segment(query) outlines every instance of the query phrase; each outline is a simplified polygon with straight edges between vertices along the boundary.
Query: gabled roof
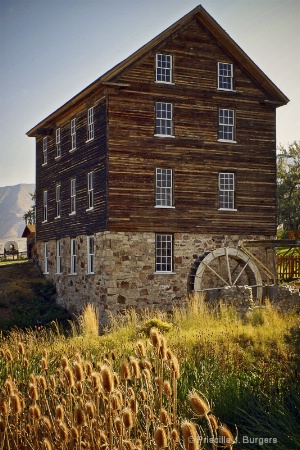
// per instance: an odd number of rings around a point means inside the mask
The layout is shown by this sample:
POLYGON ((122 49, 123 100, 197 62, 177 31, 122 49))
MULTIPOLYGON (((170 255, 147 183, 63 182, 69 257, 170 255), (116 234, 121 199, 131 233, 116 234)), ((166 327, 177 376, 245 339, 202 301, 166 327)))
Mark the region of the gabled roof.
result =
POLYGON ((290 101, 279 89, 248 56, 239 46, 200 4, 199 5, 168 28, 131 55, 101 76, 83 90, 37 125, 27 132, 27 135, 31 137, 37 135, 40 128, 46 128, 51 125, 51 121, 59 115, 64 114, 74 106, 80 104, 87 97, 102 89, 107 85, 114 82, 115 77, 119 75, 125 70, 149 52, 160 46, 164 41, 185 27, 192 21, 196 19, 215 37, 221 46, 247 71, 254 81, 262 87, 267 94, 271 97, 270 101, 276 106, 282 106, 290 101))
POLYGON ((36 232, 36 225, 32 224, 26 224, 25 228, 22 235, 22 238, 26 238, 29 235, 36 232))

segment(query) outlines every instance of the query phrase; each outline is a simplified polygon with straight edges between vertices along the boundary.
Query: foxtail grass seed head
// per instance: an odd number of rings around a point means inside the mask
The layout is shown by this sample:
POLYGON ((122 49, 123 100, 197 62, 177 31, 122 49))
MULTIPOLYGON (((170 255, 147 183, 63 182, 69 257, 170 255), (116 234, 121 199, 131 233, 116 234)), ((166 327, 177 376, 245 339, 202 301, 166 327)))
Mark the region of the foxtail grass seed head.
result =
POLYGON ((196 412, 199 417, 202 417, 206 415, 210 410, 210 408, 208 404, 198 393, 194 388, 193 390, 189 392, 188 396, 188 400, 189 400, 195 412, 196 412))
POLYGON ((171 438, 174 442, 178 442, 179 440, 179 433, 177 429, 175 428, 173 428, 171 432, 171 438))
POLYGON ((8 408, 7 403, 4 397, 0 397, 0 410, 1 416, 2 414, 5 418, 8 414, 8 408))
POLYGON ((75 439, 75 441, 79 439, 79 432, 78 430, 74 425, 71 429, 71 436, 74 441, 75 439))
POLYGON ((85 367, 85 371, 87 376, 89 377, 92 373, 93 369, 92 365, 88 362, 86 362, 85 367))
POLYGON ((48 353, 47 349, 44 348, 42 354, 43 358, 47 359, 48 355, 48 353))
POLYGON ((79 396, 82 396, 83 394, 83 387, 82 382, 78 381, 76 383, 76 389, 79 396))
POLYGON ((173 355, 172 357, 171 364, 171 368, 173 372, 176 379, 179 379, 180 377, 180 368, 179 363, 177 357, 173 355))
POLYGON ((137 414, 138 410, 138 404, 135 398, 135 397, 131 396, 133 397, 130 397, 129 402, 129 406, 131 410, 134 413, 132 414, 137 414))
POLYGON ((45 372, 48 368, 48 363, 46 358, 42 357, 41 362, 41 364, 42 370, 45 370, 45 372))
POLYGON ((91 419, 95 417, 95 407, 94 403, 93 403, 90 401, 88 401, 85 406, 86 413, 89 418, 91 419))
POLYGON ((115 372, 113 372, 114 384, 115 387, 118 387, 120 383, 119 377, 117 373, 115 372))
POLYGON ((82 408, 80 407, 76 407, 75 410, 75 422, 78 427, 82 427, 84 425, 85 421, 85 414, 82 408))
POLYGON ((39 398, 36 384, 30 383, 29 386, 29 394, 30 398, 34 401, 37 401, 39 398))
POLYGON ((124 408, 123 413, 123 417, 122 415, 124 425, 126 429, 131 429, 133 426, 133 418, 132 411, 128 408, 124 408))
POLYGON ((49 433, 50 431, 51 433, 52 427, 52 425, 50 420, 49 417, 45 416, 42 416, 42 420, 45 426, 49 433))
POLYGON ((123 449, 126 450, 134 450, 133 443, 132 445, 131 441, 127 440, 124 440, 123 443, 123 449))
POLYGON ((143 389, 141 389, 140 392, 140 398, 142 402, 145 402, 147 398, 147 394, 145 390, 143 389))
POLYGON ((56 381, 54 375, 50 375, 49 380, 50 385, 53 390, 55 389, 56 385, 56 381))
POLYGON ((151 383, 151 374, 149 369, 147 368, 146 367, 143 371, 143 376, 147 384, 151 383))
POLYGON ((218 426, 218 421, 216 417, 212 414, 208 416, 209 421, 211 426, 214 431, 216 431, 217 430, 219 425, 218 426))
POLYGON ((61 359, 61 365, 63 368, 64 370, 69 364, 69 362, 67 357, 65 356, 64 355, 61 359))
POLYGON ((163 387, 164 395, 165 393, 166 397, 171 397, 172 395, 172 390, 170 382, 168 380, 164 380, 163 387))
POLYGON ((112 393, 114 389, 114 380, 112 371, 110 367, 108 366, 103 366, 101 372, 102 385, 105 391, 109 393, 112 393))
POLYGON ((24 346, 22 342, 19 342, 18 345, 18 352, 20 356, 24 356, 25 354, 25 350, 24 346))
POLYGON ((18 394, 13 394, 11 397, 11 407, 13 414, 18 415, 22 412, 22 409, 20 399, 18 394))
POLYGON ((39 406, 37 405, 36 404, 33 408, 33 417, 35 420, 39 420, 41 417, 41 411, 39 406))
POLYGON ((13 382, 12 384, 11 380, 7 379, 5 383, 6 391, 7 395, 10 396, 13 394, 13 382))
POLYGON ((64 422, 60 422, 59 427, 59 434, 60 440, 64 443, 66 443, 68 440, 68 429, 65 423, 64 422))
POLYGON ((150 331, 150 339, 152 344, 154 348, 158 349, 160 345, 160 335, 159 331, 155 328, 152 328, 150 331))
POLYGON ((74 377, 73 373, 70 367, 71 366, 66 366, 64 370, 66 378, 67 384, 70 388, 73 388, 75 384, 74 377))
POLYGON ((129 380, 131 379, 131 375, 129 363, 125 360, 121 362, 120 369, 120 375, 122 380, 129 380))
POLYGON ((8 362, 12 362, 13 361, 13 357, 11 352, 8 348, 8 350, 6 350, 6 358, 8 362))
POLYGON ((130 358, 131 368, 132 370, 133 378, 137 379, 140 378, 140 369, 137 358, 131 357, 130 358))
MULTIPOLYGON (((220 425, 218 428, 218 433, 219 437, 223 438, 224 441, 225 439, 225 443, 228 444, 228 447, 235 443, 235 439, 232 434, 228 427, 224 425, 220 425)), ((225 446, 224 448, 226 448, 225 446)))
POLYGON ((111 397, 111 405, 113 410, 118 412, 122 409, 122 405, 120 396, 116 393, 113 393, 111 397))
POLYGON ((166 409, 162 408, 164 409, 161 409, 160 416, 160 420, 163 425, 166 426, 170 425, 171 421, 170 417, 166 409))
POLYGON ((92 372, 91 376, 92 382, 92 386, 94 391, 96 392, 100 392, 101 388, 101 384, 100 375, 96 372, 92 372))
POLYGON ((167 441, 167 437, 165 431, 163 427, 159 427, 155 430, 154 437, 155 443, 158 449, 162 449, 166 448, 168 444, 167 441))
POLYGON ((48 390, 47 389, 47 384, 46 380, 44 376, 40 376, 39 378, 39 382, 40 388, 44 391, 48 390))
POLYGON ((64 419, 64 408, 62 404, 60 404, 56 406, 55 415, 55 419, 59 421, 63 421, 64 419))
POLYGON ((82 366, 79 362, 76 362, 74 365, 74 374, 77 381, 83 381, 84 379, 84 374, 82 366))
POLYGON ((145 345, 143 341, 138 341, 137 344, 137 355, 142 358, 144 358, 146 355, 146 349, 145 345))
POLYGON ((182 432, 183 436, 184 444, 185 449, 190 450, 200 450, 198 435, 197 433, 195 424, 186 420, 182 422, 181 427, 182 432))
POLYGON ((120 436, 122 433, 122 422, 120 418, 118 417, 117 417, 114 422, 114 425, 118 436, 120 436))
POLYGON ((52 445, 48 438, 44 438, 43 441, 42 446, 42 450, 53 450, 52 447, 52 445))
POLYGON ((158 354, 160 359, 164 360, 166 358, 167 348, 166 340, 164 336, 161 336, 160 339, 159 349, 159 353, 158 354))

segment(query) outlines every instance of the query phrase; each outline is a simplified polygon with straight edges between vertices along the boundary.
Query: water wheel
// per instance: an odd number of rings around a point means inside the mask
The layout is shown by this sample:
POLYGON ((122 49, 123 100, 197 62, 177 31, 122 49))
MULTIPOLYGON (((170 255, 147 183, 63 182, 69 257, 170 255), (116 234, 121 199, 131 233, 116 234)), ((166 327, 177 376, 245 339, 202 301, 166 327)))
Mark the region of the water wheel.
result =
POLYGON ((260 271, 251 257, 240 249, 227 247, 222 247, 205 253, 198 258, 196 271, 194 277, 194 291, 202 292, 216 290, 222 290, 227 286, 231 287, 236 286, 247 285, 252 288, 254 297, 261 299, 262 295, 262 280, 260 271))

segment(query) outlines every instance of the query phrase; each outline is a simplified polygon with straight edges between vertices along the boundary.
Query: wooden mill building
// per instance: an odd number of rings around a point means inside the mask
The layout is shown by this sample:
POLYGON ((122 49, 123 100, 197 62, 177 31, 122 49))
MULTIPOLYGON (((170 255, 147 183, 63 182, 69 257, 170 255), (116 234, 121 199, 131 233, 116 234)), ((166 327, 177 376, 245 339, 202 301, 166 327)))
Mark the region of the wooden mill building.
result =
MULTIPOLYGON (((105 321, 107 310, 116 311, 131 307, 144 308, 152 305, 167 308, 180 303, 194 287, 201 256, 216 249, 231 249, 227 255, 227 265, 242 264, 238 257, 229 258, 241 239, 274 238, 276 230, 276 108, 289 102, 287 98, 202 7, 198 6, 133 54, 110 70, 30 130, 27 135, 36 139, 36 234, 38 260, 44 272, 55 282, 60 301, 71 310, 79 311, 86 302, 94 302, 105 321)), ((251 282, 251 267, 247 267, 239 281, 251 282)))

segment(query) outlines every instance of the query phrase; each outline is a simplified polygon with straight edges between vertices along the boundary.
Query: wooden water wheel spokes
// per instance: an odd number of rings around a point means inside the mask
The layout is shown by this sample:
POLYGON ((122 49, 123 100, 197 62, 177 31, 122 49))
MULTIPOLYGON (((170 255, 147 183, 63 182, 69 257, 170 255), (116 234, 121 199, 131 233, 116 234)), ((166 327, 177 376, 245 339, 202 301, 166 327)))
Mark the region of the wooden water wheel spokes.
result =
POLYGON ((254 294, 257 298, 261 298, 262 294, 262 279, 258 268, 250 256, 240 249, 228 247, 222 247, 205 254, 199 265, 195 275, 194 284, 194 291, 205 291, 209 290, 222 289, 227 286, 231 287, 237 285, 237 283, 257 289, 254 294))

